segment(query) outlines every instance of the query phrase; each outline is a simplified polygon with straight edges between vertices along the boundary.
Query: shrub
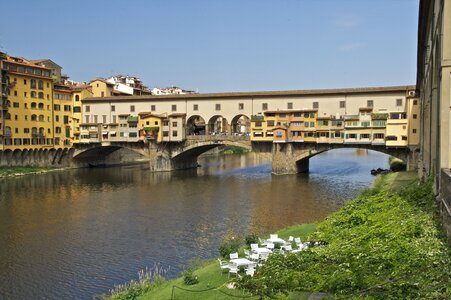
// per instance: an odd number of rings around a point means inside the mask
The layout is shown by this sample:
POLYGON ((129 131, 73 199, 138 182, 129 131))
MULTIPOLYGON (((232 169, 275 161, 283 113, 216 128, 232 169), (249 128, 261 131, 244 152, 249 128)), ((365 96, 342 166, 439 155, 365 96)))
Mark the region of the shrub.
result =
POLYGON ((189 268, 182 273, 183 277, 183 280, 186 285, 193 285, 198 283, 199 281, 197 276, 196 276, 191 268, 189 268))
POLYGON ((396 159, 392 159, 390 162, 390 170, 394 172, 406 171, 406 165, 402 160, 396 159))
POLYGON ((259 242, 259 238, 258 235, 254 234, 250 234, 245 237, 245 243, 249 248, 251 244, 255 244, 259 242))
POLYGON ((232 239, 227 241, 226 241, 221 244, 218 249, 220 253, 220 255, 224 258, 229 258, 230 253, 237 252, 240 246, 240 244, 238 240, 232 239))

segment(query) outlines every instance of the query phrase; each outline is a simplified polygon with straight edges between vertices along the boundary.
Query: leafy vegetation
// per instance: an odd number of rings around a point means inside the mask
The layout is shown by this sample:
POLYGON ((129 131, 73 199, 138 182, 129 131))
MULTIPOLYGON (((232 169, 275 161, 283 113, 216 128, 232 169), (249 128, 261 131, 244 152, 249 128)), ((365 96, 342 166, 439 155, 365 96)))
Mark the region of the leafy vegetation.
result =
POLYGON ((24 166, 17 166, 13 167, 0 167, 0 178, 2 177, 6 177, 23 175, 30 174, 43 173, 54 170, 53 168, 44 167, 24 166))
POLYGON ((156 265, 153 271, 147 268, 145 270, 141 270, 138 274, 138 281, 133 280, 125 284, 117 285, 110 291, 110 295, 105 295, 101 298, 105 299, 116 300, 133 300, 146 293, 161 285, 166 281, 164 278, 165 271, 157 266, 156 265))
POLYGON ((406 165, 402 160, 395 158, 391 156, 390 155, 389 160, 390 170, 393 172, 397 172, 406 171, 407 166, 406 165))
POLYGON ((250 152, 249 150, 241 147, 231 146, 227 146, 223 148, 220 153, 223 154, 244 154, 250 152))
POLYGON ((254 234, 250 234, 245 237, 245 243, 249 248, 251 244, 257 244, 259 242, 259 238, 257 234, 253 233, 254 234))
POLYGON ((327 292, 338 298, 399 299, 451 299, 451 288, 449 278, 451 278, 451 250, 441 234, 436 217, 431 182, 410 184, 399 191, 388 189, 397 174, 382 176, 372 190, 367 190, 356 199, 318 225, 317 231, 310 236, 310 240, 323 240, 329 243, 325 246, 313 247, 299 253, 285 256, 277 254, 270 256, 266 264, 258 270, 253 278, 243 277, 239 285, 263 297, 267 296, 283 298, 295 291, 320 291, 327 292))
POLYGON ((218 250, 220 254, 223 258, 229 258, 230 253, 238 252, 238 251, 240 247, 240 241, 237 239, 230 239, 232 240, 228 240, 219 245, 218 250))

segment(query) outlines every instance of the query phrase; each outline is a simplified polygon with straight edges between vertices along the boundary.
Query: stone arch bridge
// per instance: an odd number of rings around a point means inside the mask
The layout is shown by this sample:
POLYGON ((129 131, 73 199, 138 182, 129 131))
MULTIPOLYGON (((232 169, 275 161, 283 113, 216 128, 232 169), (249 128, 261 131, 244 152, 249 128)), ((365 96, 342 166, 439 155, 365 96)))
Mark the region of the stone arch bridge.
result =
POLYGON ((149 161, 151 171, 170 171, 180 169, 194 168, 198 166, 197 157, 207 151, 220 146, 234 146, 254 151, 259 155, 266 156, 272 160, 272 172, 279 175, 284 174, 293 174, 301 172, 308 172, 310 158, 326 151, 343 148, 358 148, 378 151, 396 157, 405 161, 409 169, 415 169, 418 152, 407 147, 399 148, 388 148, 383 145, 359 144, 343 144, 295 143, 251 142, 248 136, 188 136, 186 140, 182 142, 145 143, 141 142, 116 142, 89 144, 80 144, 74 145, 73 160, 80 162, 100 162, 106 157, 119 149, 124 148, 134 151, 149 161))

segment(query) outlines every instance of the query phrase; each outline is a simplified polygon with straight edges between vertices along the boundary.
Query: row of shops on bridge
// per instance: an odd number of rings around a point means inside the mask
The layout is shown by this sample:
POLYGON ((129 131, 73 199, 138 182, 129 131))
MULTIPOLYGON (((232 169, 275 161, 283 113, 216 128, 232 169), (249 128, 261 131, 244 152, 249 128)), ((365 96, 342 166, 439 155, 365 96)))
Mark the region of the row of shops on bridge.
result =
POLYGON ((418 99, 409 99, 405 111, 392 112, 380 110, 376 112, 370 107, 360 108, 357 115, 319 115, 318 109, 284 110, 267 111, 248 117, 243 115, 238 117, 229 124, 226 119, 219 117, 212 121, 206 122, 199 116, 192 116, 188 119, 186 113, 158 114, 150 112, 141 112, 135 115, 129 114, 120 114, 115 123, 87 123, 81 124, 80 143, 119 142, 181 142, 189 136, 214 135, 249 137, 252 142, 266 142, 283 143, 294 142, 344 144, 361 144, 384 145, 388 147, 418 146, 420 129, 419 118, 420 111, 418 99))

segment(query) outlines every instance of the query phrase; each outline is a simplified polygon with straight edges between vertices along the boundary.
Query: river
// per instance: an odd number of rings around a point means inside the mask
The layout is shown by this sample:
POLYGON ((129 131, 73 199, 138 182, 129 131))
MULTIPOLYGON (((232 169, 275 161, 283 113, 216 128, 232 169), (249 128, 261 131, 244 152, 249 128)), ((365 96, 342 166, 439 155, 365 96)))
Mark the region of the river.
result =
POLYGON ((341 207, 344 201, 355 196, 364 188, 369 186, 375 178, 369 174, 372 168, 387 167, 389 156, 371 151, 346 149, 327 152, 310 159, 310 174, 278 176, 271 175, 271 163, 258 159, 254 154, 201 157, 199 169, 164 173, 150 173, 145 165, 140 165, 98 169, 79 169, 13 178, 0 179, 0 299, 91 299, 96 295, 108 292, 114 285, 136 279, 138 270, 158 265, 166 271, 166 277, 175 277, 190 258, 212 258, 218 256, 217 247, 226 238, 239 237, 249 233, 268 233, 289 225, 322 221, 324 217, 341 207))

